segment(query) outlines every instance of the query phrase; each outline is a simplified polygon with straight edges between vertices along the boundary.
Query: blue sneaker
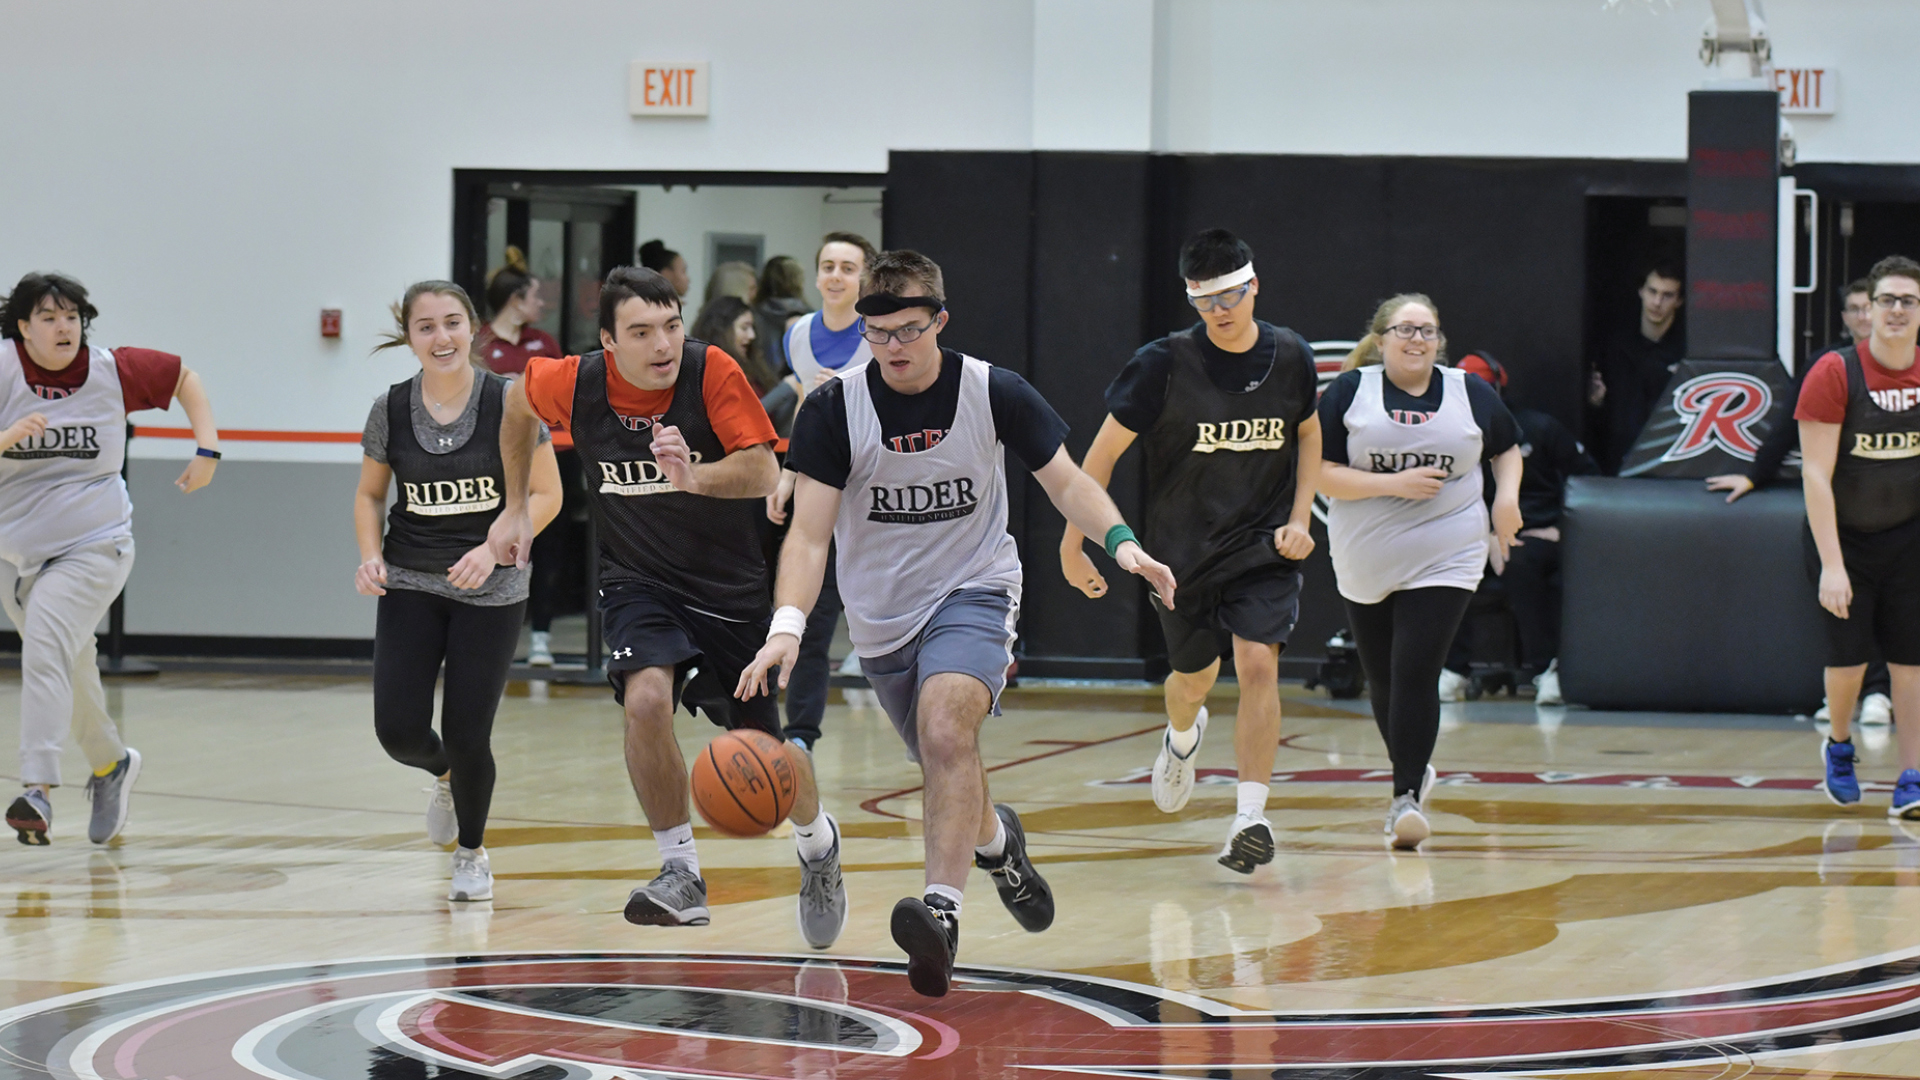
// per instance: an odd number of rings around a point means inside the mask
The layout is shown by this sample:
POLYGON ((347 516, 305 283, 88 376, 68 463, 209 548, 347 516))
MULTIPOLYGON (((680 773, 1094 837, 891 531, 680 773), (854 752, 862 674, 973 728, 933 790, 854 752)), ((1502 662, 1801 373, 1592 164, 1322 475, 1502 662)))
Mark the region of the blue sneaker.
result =
POLYGON ((1889 811, 1889 818, 1911 820, 1920 820, 1920 770, 1909 769, 1902 772, 1896 781, 1889 811))
MULTIPOLYGON (((1836 805, 1846 806, 1858 803, 1862 795, 1854 767, 1857 760, 1852 742, 1836 742, 1829 737, 1824 742, 1822 751, 1825 779, 1821 788, 1836 805)), ((1916 789, 1915 799, 1920 800, 1920 789, 1916 789)))

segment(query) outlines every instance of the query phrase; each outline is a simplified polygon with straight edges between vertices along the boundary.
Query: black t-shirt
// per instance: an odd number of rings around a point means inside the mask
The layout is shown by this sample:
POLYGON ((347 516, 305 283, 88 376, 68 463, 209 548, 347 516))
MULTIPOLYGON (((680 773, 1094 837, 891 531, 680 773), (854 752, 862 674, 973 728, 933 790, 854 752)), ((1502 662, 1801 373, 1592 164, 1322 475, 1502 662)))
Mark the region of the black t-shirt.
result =
MULTIPOLYGON (((1577 475, 1592 475, 1598 471, 1597 466, 1570 429, 1549 414, 1525 407, 1511 410, 1520 432, 1524 466, 1518 495, 1525 528, 1539 528, 1557 525, 1564 503, 1564 489, 1568 478, 1577 475)), ((1488 496, 1493 496, 1489 485, 1488 496)))
MULTIPOLYGON (((1474 420, 1483 434, 1483 459, 1488 461, 1518 444, 1519 436, 1516 422, 1494 388, 1475 376, 1464 380, 1474 420)), ((1350 465, 1344 417, 1358 389, 1361 371, 1355 370, 1341 374, 1323 393, 1318 406, 1321 423, 1322 460, 1350 465)), ((1416 397, 1399 388, 1390 378, 1382 377, 1382 406, 1389 416, 1402 423, 1417 424, 1431 420, 1442 404, 1446 380, 1437 372, 1431 376, 1425 393, 1416 397)))
MULTIPOLYGON (((1159 418, 1166 402, 1167 385, 1174 359, 1168 338, 1159 339, 1140 348, 1115 377, 1105 393, 1108 412, 1127 429, 1141 434, 1149 430, 1159 418)), ((1278 334, 1283 333, 1299 338, 1294 332, 1260 321, 1260 335, 1254 347, 1243 353, 1233 353, 1220 348, 1203 332, 1193 335, 1203 355, 1208 378, 1224 393, 1243 393, 1255 388, 1267 377, 1276 357, 1278 334)), ((1285 373, 1302 382, 1300 400, 1311 403, 1317 390, 1317 378, 1310 364, 1285 373)), ((1312 357, 1312 348, 1301 338, 1297 343, 1302 355, 1312 357)), ((1291 423, 1303 421, 1311 412, 1310 405, 1305 415, 1285 418, 1291 423)))
MULTIPOLYGON (((959 402, 961 354, 942 348, 942 368, 935 384, 919 394, 903 394, 886 385, 879 363, 869 363, 857 377, 865 378, 887 447, 895 452, 916 453, 939 443, 951 429, 959 402)), ((1052 408, 1019 374, 1000 367, 989 367, 988 396, 997 438, 1033 472, 1047 465, 1059 451, 1069 428, 1052 408)), ((852 456, 842 378, 836 378, 809 393, 794 421, 785 467, 842 490, 851 471, 852 456)))
POLYGON ((1628 454, 1670 380, 1674 368, 1685 356, 1685 331, 1676 321, 1659 342, 1648 340, 1636 324, 1613 337, 1598 367, 1607 392, 1600 407, 1605 446, 1602 464, 1609 473, 1616 472, 1628 454))

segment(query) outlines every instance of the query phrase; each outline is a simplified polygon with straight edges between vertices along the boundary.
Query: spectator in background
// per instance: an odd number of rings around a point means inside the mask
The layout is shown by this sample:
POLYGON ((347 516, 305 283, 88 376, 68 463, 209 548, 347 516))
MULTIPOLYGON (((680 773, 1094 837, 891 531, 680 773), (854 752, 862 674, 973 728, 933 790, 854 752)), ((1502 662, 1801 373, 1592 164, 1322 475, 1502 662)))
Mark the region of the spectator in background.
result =
MULTIPOLYGON (((543 316, 546 304, 521 248, 507 246, 503 264, 488 274, 486 296, 491 318, 473 342, 472 355, 498 375, 519 375, 533 357, 559 357, 564 353, 556 339, 533 324, 543 316)), ((570 578, 569 569, 582 558, 575 519, 584 504, 584 475, 569 434, 556 428, 550 435, 560 478, 563 505, 558 517, 535 537, 529 589, 531 634, 526 663, 538 667, 552 666, 551 628, 563 583, 570 578)))
MULTIPOLYGON (((1711 476, 1705 481, 1709 490, 1729 492, 1725 501, 1730 504, 1749 493, 1776 481, 1788 455, 1799 451, 1799 425, 1792 419, 1803 380, 1814 362, 1810 360, 1796 371, 1783 421, 1768 432, 1746 472, 1711 476)), ((1846 335, 1819 352, 1814 357, 1862 346, 1872 334, 1872 309, 1870 282, 1862 277, 1844 287, 1841 295, 1846 335)), ((1886 663, 1876 657, 1867 668, 1857 718, 1864 726, 1887 726, 1893 722, 1890 675, 1886 663)), ((1815 720, 1830 720, 1830 706, 1825 701, 1815 715, 1815 720)))
POLYGON ((714 268, 708 280, 703 301, 703 306, 722 296, 734 296, 744 301, 750 306, 756 302, 758 295, 758 276, 750 265, 744 262, 731 261, 721 263, 714 268))
POLYGON ((779 382, 779 378, 764 361, 758 348, 755 314, 745 301, 730 295, 722 295, 711 300, 701 309, 689 333, 695 339, 719 347, 738 362, 752 384, 757 395, 762 395, 779 382))
POLYGON ((503 263, 489 274, 485 295, 492 320, 482 328, 472 351, 494 373, 509 376, 521 373, 532 356, 561 356, 560 344, 549 334, 535 325, 544 315, 546 304, 540 293, 540 282, 531 275, 525 255, 518 246, 507 246, 503 263))
POLYGON ((654 239, 643 243, 637 252, 639 265, 647 269, 656 271, 666 278, 683 302, 690 292, 691 282, 686 261, 680 253, 667 248, 662 240, 654 239))
POLYGON ((1624 329, 1609 342, 1596 369, 1590 375, 1587 404, 1597 412, 1597 427, 1604 471, 1612 476, 1631 450, 1676 365, 1685 357, 1685 335, 1677 320, 1683 303, 1684 274, 1676 267, 1663 261, 1650 268, 1639 290, 1641 312, 1637 329, 1624 329))
MULTIPOLYGON (((1512 548, 1503 565, 1496 559, 1493 566, 1515 620, 1523 676, 1532 677, 1536 706, 1564 705, 1557 670, 1562 584, 1560 574, 1561 535, 1558 526, 1568 477, 1596 473, 1599 469, 1570 429, 1549 414, 1531 408, 1509 407, 1519 430, 1519 448, 1524 462, 1518 494, 1522 521, 1519 544, 1512 548)), ((1463 621, 1439 683, 1441 701, 1460 700, 1466 687, 1472 635, 1471 620, 1463 621)), ((1503 395, 1509 381, 1505 369, 1489 352, 1468 352, 1455 366, 1484 380, 1503 395)))
POLYGON ((791 256, 777 255, 767 261, 761 272, 758 285, 758 301, 754 307, 757 335, 767 366, 776 373, 784 376, 790 369, 785 347, 786 332, 797 319, 814 310, 805 298, 803 272, 800 264, 791 256))

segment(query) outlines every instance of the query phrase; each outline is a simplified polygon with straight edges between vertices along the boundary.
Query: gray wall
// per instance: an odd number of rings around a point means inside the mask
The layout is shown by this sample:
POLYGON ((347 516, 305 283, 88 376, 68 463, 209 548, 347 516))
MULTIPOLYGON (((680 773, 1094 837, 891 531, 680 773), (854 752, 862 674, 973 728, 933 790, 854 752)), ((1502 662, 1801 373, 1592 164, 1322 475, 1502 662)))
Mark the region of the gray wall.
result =
POLYGON ((172 487, 185 462, 137 458, 130 462, 129 486, 134 509, 136 563, 127 591, 127 629, 130 634, 369 639, 373 635, 374 601, 355 592, 352 583, 358 555, 352 532, 351 506, 359 469, 357 464, 223 461, 212 484, 189 496, 172 487))

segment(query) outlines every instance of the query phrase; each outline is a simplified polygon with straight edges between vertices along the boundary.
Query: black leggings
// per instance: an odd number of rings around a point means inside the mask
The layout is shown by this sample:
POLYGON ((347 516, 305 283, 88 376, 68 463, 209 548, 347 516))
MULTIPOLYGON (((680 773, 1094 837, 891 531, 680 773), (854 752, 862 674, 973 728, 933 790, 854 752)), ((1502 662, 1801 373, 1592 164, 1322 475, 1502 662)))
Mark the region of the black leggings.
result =
POLYGON ((395 761, 425 770, 436 777, 448 772, 459 825, 459 844, 470 849, 482 846, 496 773, 490 745, 491 728, 516 646, 527 603, 485 607, 408 589, 391 589, 379 599, 373 668, 375 729, 381 745, 395 761), (433 729, 434 691, 444 661, 446 671, 439 736, 433 729))
POLYGON ((1395 794, 1417 792, 1433 753, 1439 726, 1438 677, 1473 592, 1462 588, 1428 587, 1394 592, 1375 605, 1346 601, 1351 627, 1368 684, 1371 707, 1393 764, 1395 794))

